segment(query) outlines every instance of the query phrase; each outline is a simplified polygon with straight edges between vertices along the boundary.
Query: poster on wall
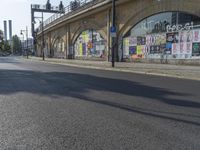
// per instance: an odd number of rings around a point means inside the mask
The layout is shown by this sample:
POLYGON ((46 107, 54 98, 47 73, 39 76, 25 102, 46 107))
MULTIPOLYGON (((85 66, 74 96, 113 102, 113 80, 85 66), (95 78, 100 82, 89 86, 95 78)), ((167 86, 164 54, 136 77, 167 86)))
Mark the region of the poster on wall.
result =
POLYGON ((156 34, 152 34, 151 36, 150 34, 150 45, 156 45, 157 36, 154 35, 156 34))
POLYGON ((191 56, 192 52, 192 42, 188 42, 187 41, 186 46, 185 54, 190 54, 191 56))
POLYGON ((80 35, 80 37, 78 39, 79 43, 82 43, 83 41, 82 35, 80 35))
POLYGON ((129 49, 129 54, 132 55, 136 55, 137 53, 137 46, 130 46, 129 49))
POLYGON ((166 51, 166 44, 161 44, 160 47, 160 53, 164 54, 166 51))
POLYGON ((187 41, 187 31, 183 31, 179 32, 180 43, 186 43, 187 41))
POLYGON ((160 54, 161 53, 160 49, 160 45, 156 45, 154 46, 150 46, 150 54, 160 54))
POLYGON ((180 54, 185 54, 187 47, 186 42, 181 42, 180 45, 180 54))
POLYGON ((179 33, 177 32, 173 32, 175 33, 167 33, 166 36, 166 42, 177 43, 179 42, 179 33))
POLYGON ((145 46, 144 45, 141 45, 137 46, 137 55, 143 55, 143 53, 145 50, 145 46))
POLYGON ((82 43, 85 43, 86 41, 86 31, 82 32, 82 43))
POLYGON ((187 31, 186 34, 186 38, 187 40, 185 41, 189 43, 193 41, 193 35, 192 31, 187 31))
POLYGON ((85 57, 86 54, 86 50, 87 52, 86 47, 86 43, 83 43, 82 46, 82 53, 85 57))
POLYGON ((178 43, 172 43, 172 54, 175 55, 179 55, 180 53, 180 44, 178 43))
POLYGON ((166 45, 165 55, 166 54, 171 54, 172 52, 172 43, 171 42, 167 42, 166 45))
POLYGON ((148 46, 152 45, 151 39, 151 35, 146 35, 146 45, 148 46))
POLYGON ((123 41, 123 51, 124 49, 123 54, 124 56, 128 56, 129 54, 129 38, 124 38, 123 41))
POLYGON ((135 37, 129 37, 129 46, 137 46, 137 38, 135 37))
POLYGON ((82 43, 80 43, 79 46, 79 56, 82 56, 82 43))
POLYGON ((194 30, 193 33, 193 42, 195 43, 200 42, 200 30, 194 30))
POLYGON ((192 56, 200 56, 200 43, 193 43, 192 48, 192 56))
POLYGON ((166 43, 166 34, 156 34, 155 37, 155 45, 167 44, 166 43))
POLYGON ((137 37, 137 45, 145 45, 146 43, 146 37, 137 37))

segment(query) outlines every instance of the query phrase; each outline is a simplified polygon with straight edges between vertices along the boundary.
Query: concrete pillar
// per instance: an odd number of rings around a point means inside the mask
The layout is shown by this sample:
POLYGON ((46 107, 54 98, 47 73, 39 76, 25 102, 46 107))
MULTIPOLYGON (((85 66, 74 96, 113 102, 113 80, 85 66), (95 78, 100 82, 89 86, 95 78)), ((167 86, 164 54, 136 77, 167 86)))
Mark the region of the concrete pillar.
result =
POLYGON ((64 41, 65 51, 65 59, 69 58, 68 57, 68 36, 67 38, 68 30, 68 26, 66 24, 65 29, 64 41))
POLYGON ((49 57, 52 57, 51 52, 51 44, 52 46, 51 40, 52 42, 51 37, 51 33, 49 33, 48 38, 48 47, 47 45, 48 49, 48 53, 49 57))
POLYGON ((68 57, 66 58, 71 59, 72 59, 74 54, 73 53, 73 46, 71 42, 72 40, 71 39, 71 35, 70 24, 68 24, 67 33, 67 45, 68 57))

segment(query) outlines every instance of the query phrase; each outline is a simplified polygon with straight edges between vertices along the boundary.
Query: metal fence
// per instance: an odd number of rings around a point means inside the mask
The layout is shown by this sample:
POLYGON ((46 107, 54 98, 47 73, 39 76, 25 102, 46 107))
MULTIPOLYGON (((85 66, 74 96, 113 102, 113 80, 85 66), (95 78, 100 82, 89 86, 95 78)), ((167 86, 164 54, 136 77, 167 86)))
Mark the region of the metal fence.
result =
MULTIPOLYGON (((43 22, 43 27, 45 28, 47 27, 54 22, 58 21, 62 21, 65 18, 77 13, 78 12, 85 9, 90 8, 90 7, 102 2, 107 1, 105 0, 75 0, 71 2, 70 3, 70 4, 64 8, 63 13, 57 13, 53 15, 49 18, 43 22)), ((40 32, 42 28, 42 23, 36 30, 40 32)), ((57 9, 59 8, 55 8, 53 9, 57 9)), ((108 1, 110 1, 110 0, 106 0, 108 1)))

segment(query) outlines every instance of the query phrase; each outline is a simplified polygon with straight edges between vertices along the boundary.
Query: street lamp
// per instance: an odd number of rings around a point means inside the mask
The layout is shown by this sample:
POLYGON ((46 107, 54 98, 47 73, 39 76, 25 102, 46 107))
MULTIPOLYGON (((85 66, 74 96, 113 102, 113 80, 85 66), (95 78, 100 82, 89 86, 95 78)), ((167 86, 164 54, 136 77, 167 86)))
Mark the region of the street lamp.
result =
POLYGON ((115 67, 115 52, 116 38, 116 19, 115 21, 116 17, 115 19, 116 15, 116 13, 115 2, 117 0, 112 0, 112 25, 111 29, 112 43, 112 67, 115 67))
POLYGON ((43 54, 43 62, 45 60, 44 51, 45 44, 44 39, 44 24, 43 17, 44 19, 43 15, 43 11, 42 14, 42 48, 43 52, 42 50, 43 54))
POLYGON ((27 60, 28 58, 28 27, 26 25, 26 30, 21 30, 21 33, 19 34, 23 35, 23 39, 24 39, 24 35, 23 32, 27 33, 26 34, 26 48, 27 60))
POLYGON ((23 42, 23 46, 21 43, 22 46, 23 53, 24 51, 24 34, 21 32, 19 33, 23 36, 22 40, 23 42))

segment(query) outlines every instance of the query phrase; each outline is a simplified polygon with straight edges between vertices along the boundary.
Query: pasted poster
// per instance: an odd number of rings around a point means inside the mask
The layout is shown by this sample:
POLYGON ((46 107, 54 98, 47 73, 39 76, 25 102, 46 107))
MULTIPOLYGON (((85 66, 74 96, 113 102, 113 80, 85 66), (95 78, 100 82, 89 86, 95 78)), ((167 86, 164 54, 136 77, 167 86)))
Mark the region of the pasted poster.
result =
POLYGON ((192 31, 187 31, 186 33, 186 37, 187 41, 185 42, 189 42, 189 43, 193 41, 193 35, 192 31))
POLYGON ((192 56, 200 56, 200 43, 193 43, 192 48, 192 56))
POLYGON ((137 45, 145 45, 146 43, 146 37, 137 37, 137 45))
POLYGON ((124 50, 123 54, 124 56, 128 56, 129 54, 129 38, 124 38, 123 41, 123 50, 124 50))
POLYGON ((81 42, 85 43, 86 41, 86 31, 82 32, 82 39, 83 41, 81 42))
POLYGON ((145 47, 144 45, 140 45, 138 46, 137 47, 137 55, 143 55, 143 53, 145 50, 144 51, 145 47))
POLYGON ((152 45, 152 36, 150 35, 146 35, 146 45, 148 46, 152 45))
POLYGON ((167 42, 166 45, 165 55, 166 54, 171 54, 172 52, 172 43, 171 42, 167 42))
POLYGON ((132 55, 136 55, 137 53, 137 46, 130 46, 129 49, 129 54, 132 55))
POLYGON ((82 44, 81 42, 79 45, 79 56, 82 56, 83 51, 82 44))
POLYGON ((155 37, 155 45, 167 44, 166 43, 166 34, 156 34, 155 37))
POLYGON ((187 31, 183 31, 179 32, 180 43, 186 43, 187 41, 187 31))
POLYGON ((154 35, 156 34, 150 34, 152 35, 148 35, 146 38, 146 40, 147 40, 149 41, 146 41, 147 45, 151 46, 152 45, 156 45, 156 40, 157 36, 154 35))
POLYGON ((160 53, 164 54, 166 51, 166 44, 161 44, 160 47, 160 53))
POLYGON ((150 54, 160 54, 161 53, 160 49, 160 45, 153 45, 155 46, 150 46, 150 54))
POLYGON ((200 30, 193 30, 193 41, 194 43, 199 42, 200 42, 200 30))
POLYGON ((180 44, 178 43, 172 43, 172 54, 175 55, 179 55, 180 53, 180 44))
POLYGON ((180 33, 179 31, 180 43, 179 47, 180 49, 180 54, 191 54, 192 52, 192 32, 190 31, 181 31, 180 33))
POLYGON ((187 41, 186 46, 185 54, 190 54, 191 56, 192 52, 192 42, 188 42, 187 41))
POLYGON ((129 46, 137 46, 137 38, 135 37, 129 37, 129 46))
POLYGON ((167 33, 166 36, 166 42, 177 43, 179 42, 179 33, 177 32, 173 32, 175 33, 167 33))
POLYGON ((85 56, 87 52, 86 47, 86 43, 83 43, 82 46, 82 52, 83 56, 85 56))
POLYGON ((156 38, 158 38, 154 35, 151 35, 151 42, 152 44, 150 45, 156 45, 156 38))
POLYGON ((185 54, 187 47, 187 46, 186 42, 181 42, 180 45, 180 54, 185 54))

